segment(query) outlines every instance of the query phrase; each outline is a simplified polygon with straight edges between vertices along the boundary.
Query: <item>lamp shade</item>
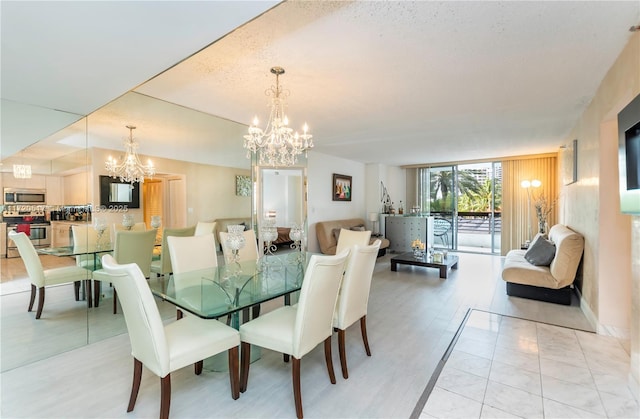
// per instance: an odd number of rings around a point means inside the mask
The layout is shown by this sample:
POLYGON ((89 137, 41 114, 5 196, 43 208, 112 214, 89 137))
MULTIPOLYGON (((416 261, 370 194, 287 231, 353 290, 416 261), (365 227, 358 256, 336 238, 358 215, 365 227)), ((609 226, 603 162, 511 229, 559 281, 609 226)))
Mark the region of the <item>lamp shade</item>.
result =
POLYGON ((368 220, 374 222, 374 221, 378 221, 379 215, 378 213, 374 212, 370 212, 368 218, 368 220))

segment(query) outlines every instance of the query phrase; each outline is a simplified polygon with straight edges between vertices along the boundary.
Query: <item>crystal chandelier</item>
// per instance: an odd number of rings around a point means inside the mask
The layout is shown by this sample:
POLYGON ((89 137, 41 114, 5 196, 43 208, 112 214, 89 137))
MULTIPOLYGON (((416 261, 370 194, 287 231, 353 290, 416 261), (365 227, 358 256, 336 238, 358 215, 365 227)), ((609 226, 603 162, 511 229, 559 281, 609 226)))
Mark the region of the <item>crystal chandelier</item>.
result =
POLYGON ((286 72, 282 67, 274 67, 269 71, 276 75, 276 85, 266 90, 265 95, 271 96, 270 113, 270 118, 264 131, 258 127, 258 120, 256 116, 248 130, 248 134, 244 135, 244 146, 247 150, 247 158, 251 158, 251 153, 258 154, 259 164, 276 167, 281 166, 291 166, 296 164, 298 156, 303 153, 307 156, 307 151, 313 147, 312 135, 308 133, 308 127, 305 122, 302 135, 288 126, 289 122, 285 112, 285 98, 289 95, 288 91, 283 90, 279 83, 279 76, 286 72))
POLYGON ((13 166, 13 174, 14 178, 19 179, 29 179, 33 176, 32 175, 31 165, 15 164, 13 166))
POLYGON ((124 140, 124 146, 127 153, 121 159, 117 160, 109 156, 105 164, 106 169, 111 177, 115 178, 119 177, 121 181, 127 183, 144 182, 144 177, 152 177, 155 173, 155 169, 150 159, 147 165, 143 165, 140 160, 136 151, 139 145, 133 138, 132 133, 136 126, 126 126, 130 131, 129 138, 124 140))

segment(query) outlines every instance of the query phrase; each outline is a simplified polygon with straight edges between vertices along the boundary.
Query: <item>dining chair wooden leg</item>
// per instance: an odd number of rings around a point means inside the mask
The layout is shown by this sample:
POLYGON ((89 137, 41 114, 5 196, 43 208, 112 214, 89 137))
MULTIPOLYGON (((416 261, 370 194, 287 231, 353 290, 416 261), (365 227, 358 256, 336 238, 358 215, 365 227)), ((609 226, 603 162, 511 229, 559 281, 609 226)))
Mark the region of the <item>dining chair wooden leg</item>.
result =
POLYGON ((168 419, 169 417, 170 406, 171 396, 171 385, 170 374, 167 374, 165 377, 161 378, 161 398, 160 419, 168 419))
MULTIPOLYGON (((229 370, 230 378, 231 394, 233 399, 235 400, 239 398, 239 389, 240 385, 239 380, 239 365, 238 346, 228 349, 228 354, 229 370)), ((246 388, 246 382, 245 384, 245 390, 246 388)))
POLYGON ((342 374, 344 379, 348 379, 348 373, 346 357, 345 342, 345 330, 338 329, 338 338, 339 354, 341 366, 342 374))
POLYGON ((74 291, 75 301, 79 301, 80 299, 80 288, 81 284, 80 281, 74 281, 74 291))
POLYGON ((113 314, 117 314, 117 292, 114 286, 113 291, 113 314))
POLYGON ((298 418, 303 418, 302 400, 301 396, 300 379, 300 359, 297 359, 294 355, 292 363, 292 379, 296 412, 298 418))
POLYGON ((28 308, 28 312, 32 311, 35 300, 37 289, 35 285, 33 284, 31 284, 31 291, 30 300, 28 308))
MULTIPOLYGON (((324 346, 325 358, 330 379, 332 384, 336 384, 336 380, 332 360, 331 337, 330 335, 324 342, 324 346)), ((294 359, 295 361, 295 356, 294 359)))
POLYGON ((369 345, 367 336, 366 323, 366 315, 360 319, 360 324, 362 336, 365 348, 366 354, 371 357, 371 353, 369 345))
POLYGON ((93 304, 93 303, 92 280, 88 279, 84 280, 85 284, 85 295, 87 302, 87 304, 88 308, 92 308, 93 304))
POLYGON ((132 387, 127 412, 131 412, 134 409, 140 385, 142 373, 142 369, 143 365, 138 359, 134 358, 134 366, 132 387))
POLYGON ((240 382, 240 392, 244 393, 247 389, 250 359, 250 344, 245 342, 241 342, 241 359, 240 382))
POLYGON ((93 281, 93 299, 94 307, 99 307, 100 296, 101 292, 101 281, 93 281))
POLYGON ((197 375, 201 375, 203 368, 203 362, 202 360, 197 362, 194 365, 194 373, 197 375))
POLYGON ((183 310, 177 309, 176 317, 178 321, 184 317, 184 313, 181 311, 183 310))
POLYGON ((40 319, 42 312, 44 304, 45 298, 45 287, 40 287, 38 290, 38 304, 36 316, 36 319, 40 319))

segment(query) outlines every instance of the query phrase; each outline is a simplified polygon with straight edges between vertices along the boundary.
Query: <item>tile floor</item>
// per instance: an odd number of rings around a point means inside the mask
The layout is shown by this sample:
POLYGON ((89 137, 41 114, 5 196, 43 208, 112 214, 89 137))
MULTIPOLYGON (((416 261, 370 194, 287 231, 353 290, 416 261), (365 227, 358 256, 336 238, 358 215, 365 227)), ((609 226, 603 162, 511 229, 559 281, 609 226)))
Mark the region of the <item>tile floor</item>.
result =
POLYGON ((629 355, 617 339, 592 333, 476 310, 472 310, 422 410, 421 418, 486 418, 490 417, 559 418, 640 418, 640 406, 628 387, 629 355))

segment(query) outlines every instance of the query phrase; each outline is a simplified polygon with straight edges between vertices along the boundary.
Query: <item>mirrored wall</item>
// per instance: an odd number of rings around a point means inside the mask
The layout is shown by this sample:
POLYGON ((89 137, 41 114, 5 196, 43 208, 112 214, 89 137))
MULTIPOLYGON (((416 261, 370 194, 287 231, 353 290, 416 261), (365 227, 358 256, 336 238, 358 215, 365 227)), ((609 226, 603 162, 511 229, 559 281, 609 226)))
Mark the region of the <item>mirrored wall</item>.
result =
MULTIPOLYGON (((73 245, 72 225, 85 226, 84 235, 93 228, 96 219, 100 219, 112 229, 122 223, 124 215, 132 216, 135 222, 144 223, 146 228, 151 228, 150 217, 160 217, 160 229, 193 225, 200 221, 251 216, 251 196, 236 195, 236 176, 251 176, 251 161, 246 158, 241 142, 246 126, 136 93, 129 92, 86 117, 80 117, 76 122, 3 160, 1 168, 2 188, 40 189, 46 191, 46 203, 32 208, 30 204, 23 207, 3 205, 3 211, 14 211, 17 216, 34 216, 23 212, 33 210, 48 227, 46 247, 73 245), (140 187, 140 204, 138 208, 110 205, 100 199, 100 176, 109 175, 104 165, 109 156, 118 157, 124 154, 123 141, 130 135, 126 125, 135 125, 134 138, 139 143, 138 153, 143 161, 151 160, 157 172, 140 187), (31 165, 31 178, 15 179, 12 164, 31 165), (221 142, 237 142, 237 147, 216 147, 221 142)), ((113 291, 109 284, 102 284, 98 297, 88 308, 85 285, 79 289, 79 301, 75 299, 73 283, 47 288, 42 317, 36 321, 34 312, 27 312, 31 285, 22 257, 1 257, 2 266, 2 281, 0 290, 2 333, 2 372, 107 338, 124 333, 126 328, 121 310, 113 315, 113 291)), ((39 255, 43 269, 77 265, 94 255, 77 256, 39 255)), ((162 315, 166 318, 175 317, 175 308, 167 303, 159 302, 162 315)), ((0 233, 6 246, 6 230, 0 233)))

